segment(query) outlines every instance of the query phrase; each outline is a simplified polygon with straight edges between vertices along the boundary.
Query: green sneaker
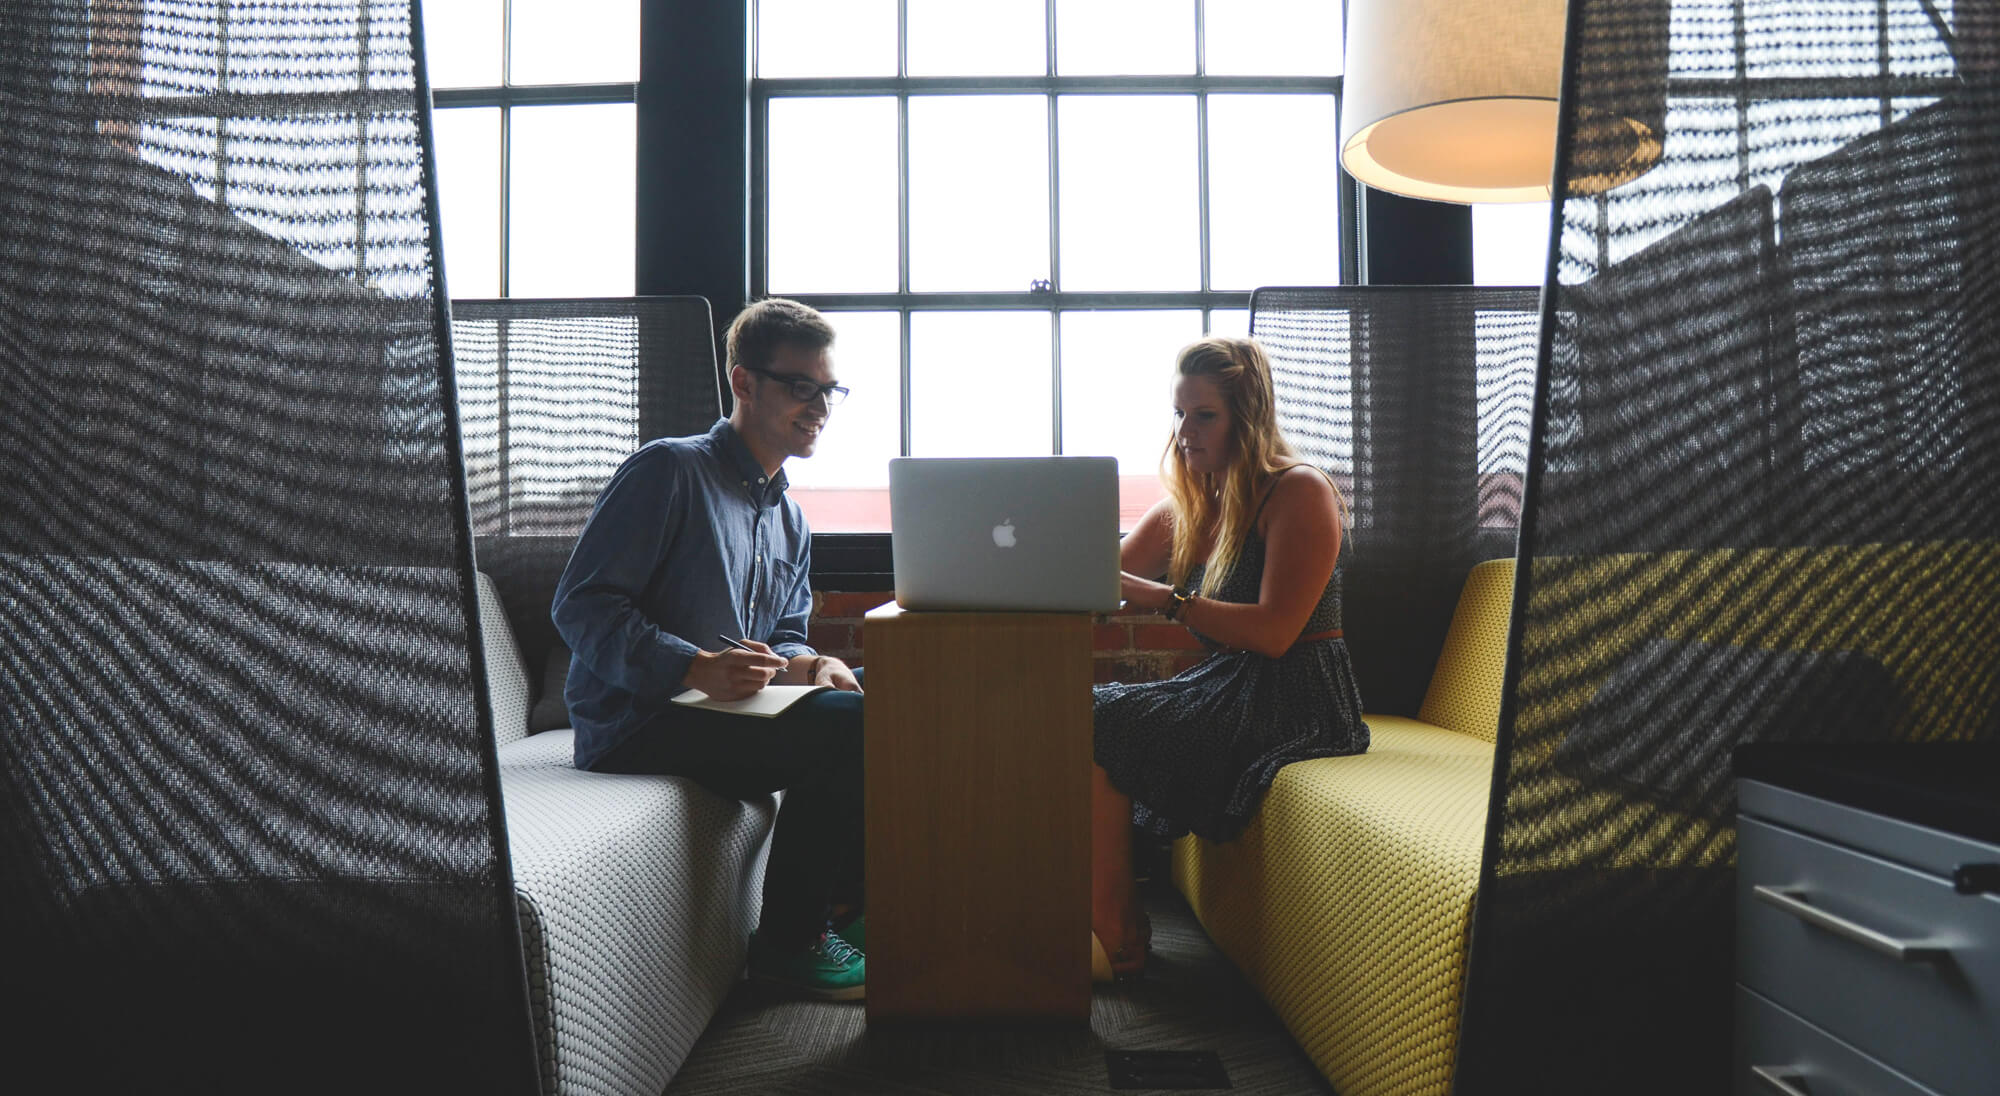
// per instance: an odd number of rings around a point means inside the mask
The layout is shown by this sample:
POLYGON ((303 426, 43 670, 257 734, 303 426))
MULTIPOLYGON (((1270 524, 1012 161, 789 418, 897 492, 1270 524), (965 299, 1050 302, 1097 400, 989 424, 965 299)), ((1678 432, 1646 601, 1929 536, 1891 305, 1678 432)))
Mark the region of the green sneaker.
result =
POLYGON ((866 916, 863 912, 835 930, 840 938, 854 948, 866 954, 866 916))
POLYGON ((752 977, 785 985, 822 999, 833 1000, 856 1000, 865 997, 865 960, 862 953, 835 933, 826 931, 810 944, 782 951, 766 946, 754 933, 750 941, 748 968, 752 977))

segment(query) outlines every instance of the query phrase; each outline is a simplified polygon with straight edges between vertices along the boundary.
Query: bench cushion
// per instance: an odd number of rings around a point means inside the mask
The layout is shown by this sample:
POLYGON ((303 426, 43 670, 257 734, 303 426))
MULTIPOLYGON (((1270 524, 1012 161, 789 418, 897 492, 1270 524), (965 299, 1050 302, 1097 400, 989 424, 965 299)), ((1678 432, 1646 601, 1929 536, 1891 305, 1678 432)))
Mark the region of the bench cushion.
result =
POLYGON ((747 802, 723 798, 676 777, 590 773, 571 768, 572 731, 559 730, 528 737, 500 748, 501 784, 545 1092, 658 1096, 738 978, 760 905, 763 863, 776 805, 768 796, 747 802))
POLYGON ((1175 844, 1174 879, 1211 937, 1267 999, 1303 1048, 1343 1096, 1444 1095, 1452 1080, 1472 900, 1478 883, 1493 759, 1492 742, 1410 719, 1370 715, 1371 747, 1368 754, 1296 763, 1280 771, 1254 821, 1237 841, 1219 844, 1188 836, 1175 844))
POLYGON ((476 587, 494 737, 497 745, 502 747, 527 737, 531 686, 511 626, 493 580, 486 572, 476 572, 476 587))
POLYGON ((1417 719, 1495 743, 1500 715, 1515 576, 1515 560, 1498 558, 1473 566, 1465 582, 1417 719))

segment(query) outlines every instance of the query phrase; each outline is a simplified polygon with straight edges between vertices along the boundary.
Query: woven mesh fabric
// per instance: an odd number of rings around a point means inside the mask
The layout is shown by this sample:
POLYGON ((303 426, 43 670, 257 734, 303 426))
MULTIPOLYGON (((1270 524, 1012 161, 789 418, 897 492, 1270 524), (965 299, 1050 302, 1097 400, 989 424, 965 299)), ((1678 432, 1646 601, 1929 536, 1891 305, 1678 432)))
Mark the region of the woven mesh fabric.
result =
POLYGON ((568 765, 573 733, 564 729, 533 736, 500 750, 507 821, 529 959, 546 1092, 658 1096, 741 974, 746 941, 761 903, 763 857, 777 807, 770 797, 748 802, 719 797, 682 778, 581 772, 568 765))
POLYGON ((683 296, 562 300, 460 300, 453 303, 453 339, 465 440, 468 487, 480 568, 493 576, 527 668, 532 704, 543 699, 546 677, 561 682, 568 658, 549 616, 554 588, 599 492, 619 465, 647 440, 706 432, 724 412, 711 313, 705 298, 683 296))
POLYGON ((424 92, 410 4, 381 0, 219 6, 202 0, 0 0, 0 485, 0 927, 18 944, 7 970, 20 1057, 9 1081, 23 1091, 534 1091, 536 1076, 490 730, 485 724, 470 539, 436 271, 424 92))
POLYGON ((1259 289, 1252 297, 1251 332, 1271 357, 1280 425, 1296 449, 1335 476, 1353 512, 1343 564, 1343 619, 1367 710, 1415 717, 1465 577, 1476 562, 1514 553, 1533 393, 1538 308, 1535 290, 1492 287, 1339 287, 1259 289))
POLYGON ((709 304, 701 297, 641 297, 610 299, 526 300, 460 300, 453 302, 453 337, 464 429, 468 484, 476 535, 576 537, 606 480, 641 444, 654 438, 706 431, 722 413, 709 304))
POLYGON ((1731 1089, 1732 747, 1748 740, 1943 740, 1992 736, 2000 721, 2000 88, 2000 9, 1991 3, 1812 3, 1769 0, 1574 0, 1552 266, 1521 549, 1515 636, 1469 982, 1458 1092, 1579 1091, 1706 1092, 1731 1089), (1661 162, 1645 174, 1597 194, 1585 119, 1646 97, 1665 102, 1661 162))
POLYGON ((1514 559, 1488 561, 1475 566, 1468 575, 1420 711, 1419 720, 1492 742, 1497 734, 1504 683, 1505 660, 1514 581, 1514 559))
POLYGON ((1371 745, 1366 755, 1299 762, 1282 769, 1249 827, 1235 842, 1216 844, 1191 836, 1175 844, 1173 876, 1209 935, 1263 994, 1301 1046, 1342 1096, 1442 1096, 1452 1083, 1471 904, 1478 878, 1494 747, 1482 739, 1400 717, 1370 715, 1371 745))

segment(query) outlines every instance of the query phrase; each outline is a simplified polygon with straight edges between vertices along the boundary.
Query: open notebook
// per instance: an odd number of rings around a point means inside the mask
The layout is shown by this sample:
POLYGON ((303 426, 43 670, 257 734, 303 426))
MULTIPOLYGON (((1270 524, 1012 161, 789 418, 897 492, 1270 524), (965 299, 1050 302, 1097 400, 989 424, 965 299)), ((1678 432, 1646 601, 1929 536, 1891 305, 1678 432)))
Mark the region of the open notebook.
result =
POLYGON ((673 697, 671 702, 681 705, 737 714, 765 717, 776 716, 807 695, 830 688, 826 685, 768 685, 744 699, 726 701, 713 699, 699 689, 689 689, 673 697))

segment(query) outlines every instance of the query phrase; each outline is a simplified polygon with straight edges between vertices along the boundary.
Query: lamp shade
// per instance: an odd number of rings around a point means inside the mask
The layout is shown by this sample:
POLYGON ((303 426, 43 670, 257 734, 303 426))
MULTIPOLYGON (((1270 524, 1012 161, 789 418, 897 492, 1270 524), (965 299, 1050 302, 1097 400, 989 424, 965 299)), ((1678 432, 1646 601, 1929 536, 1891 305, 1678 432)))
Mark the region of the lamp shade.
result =
MULTIPOLYGON (((1546 201, 1552 193, 1567 0, 1348 0, 1345 91, 1340 137, 1343 167, 1363 184, 1413 197, 1454 202, 1546 201)), ((1568 189, 1573 193, 1595 193, 1640 175, 1659 161, 1664 109, 1663 86, 1659 93, 1608 110, 1579 104, 1568 189)), ((1652 54, 1650 26, 1634 37, 1652 54)))

